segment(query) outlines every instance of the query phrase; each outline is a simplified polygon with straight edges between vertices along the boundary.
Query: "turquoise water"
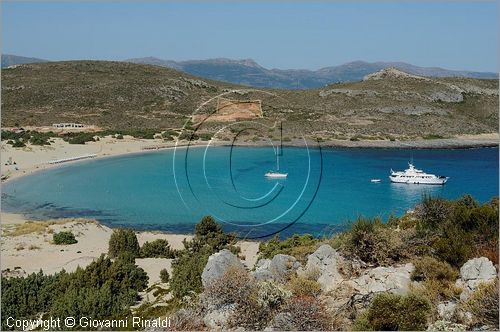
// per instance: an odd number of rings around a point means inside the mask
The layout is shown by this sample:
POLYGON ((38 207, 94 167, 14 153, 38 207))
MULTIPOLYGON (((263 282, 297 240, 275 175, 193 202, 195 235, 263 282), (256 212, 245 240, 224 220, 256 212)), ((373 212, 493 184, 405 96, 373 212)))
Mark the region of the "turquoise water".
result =
POLYGON ((92 217, 112 226, 129 226, 138 229, 158 229, 173 232, 191 232, 195 223, 203 216, 209 214, 215 216, 227 230, 237 231, 242 237, 258 237, 280 232, 285 236, 294 233, 311 233, 319 235, 337 231, 358 216, 380 216, 385 218, 392 214, 400 215, 420 201, 424 194, 454 199, 468 192, 483 203, 499 193, 498 148, 455 150, 332 149, 285 148, 280 161, 282 171, 290 173, 286 180, 267 180, 263 173, 276 168, 275 151, 271 148, 218 147, 209 149, 199 148, 169 150, 137 155, 86 161, 41 172, 6 183, 2 189, 2 211, 19 212, 38 219, 61 217, 92 217), (450 176, 449 182, 443 186, 391 184, 388 179, 390 169, 403 170, 412 157, 416 167, 431 173, 450 176), (380 178, 382 183, 370 183, 371 178, 380 178))

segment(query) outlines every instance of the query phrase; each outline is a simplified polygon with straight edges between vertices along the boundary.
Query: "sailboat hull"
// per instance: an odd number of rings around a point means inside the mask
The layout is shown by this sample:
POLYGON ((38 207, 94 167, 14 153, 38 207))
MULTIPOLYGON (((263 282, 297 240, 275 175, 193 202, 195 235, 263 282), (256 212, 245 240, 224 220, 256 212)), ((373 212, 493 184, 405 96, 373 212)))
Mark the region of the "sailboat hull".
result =
POLYGON ((288 174, 289 173, 279 173, 269 172, 265 174, 265 177, 270 178, 277 178, 275 179, 283 178, 287 178, 288 174))

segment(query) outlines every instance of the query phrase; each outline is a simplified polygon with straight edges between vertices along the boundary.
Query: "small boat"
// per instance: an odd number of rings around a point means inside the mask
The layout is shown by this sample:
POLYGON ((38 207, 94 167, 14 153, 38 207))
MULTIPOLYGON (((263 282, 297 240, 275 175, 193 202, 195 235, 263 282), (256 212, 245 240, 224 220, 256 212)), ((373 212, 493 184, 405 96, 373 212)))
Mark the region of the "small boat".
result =
POLYGON ((371 182, 374 183, 380 183, 381 181, 381 179, 371 179, 371 182))
POLYGON ((278 145, 276 148, 276 157, 277 169, 278 170, 274 171, 271 170, 266 173, 265 172, 265 177, 269 178, 270 179, 282 179, 287 178, 288 174, 289 173, 281 173, 279 170, 280 166, 279 162, 279 158, 282 153, 282 124, 280 124, 281 140, 280 138, 281 144, 281 149, 278 145))
POLYGON ((269 178, 273 178, 277 179, 281 178, 287 178, 288 174, 289 173, 283 173, 272 171, 268 171, 270 172, 265 173, 265 176, 269 178))
POLYGON ((396 171, 396 172, 391 169, 391 174, 389 177, 390 181, 395 183, 418 184, 440 185, 444 185, 447 181, 449 177, 425 173, 424 171, 415 168, 413 164, 408 162, 409 168, 404 171, 396 171))

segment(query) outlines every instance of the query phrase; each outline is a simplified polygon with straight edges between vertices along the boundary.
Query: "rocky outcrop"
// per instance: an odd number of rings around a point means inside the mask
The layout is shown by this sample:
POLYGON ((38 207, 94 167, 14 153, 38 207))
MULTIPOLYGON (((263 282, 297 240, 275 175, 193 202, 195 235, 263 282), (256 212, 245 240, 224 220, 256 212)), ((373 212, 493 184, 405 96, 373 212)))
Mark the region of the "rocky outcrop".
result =
POLYGON ((243 265, 236 255, 225 249, 221 251, 210 256, 201 276, 202 280, 203 287, 207 287, 214 281, 223 276, 228 269, 232 267, 244 269, 243 265))
POLYGON ((348 281, 348 285, 352 286, 354 304, 361 307, 367 306, 375 294, 383 292, 389 292, 397 294, 405 294, 408 292, 411 280, 410 277, 414 268, 413 264, 409 263, 405 265, 393 267, 378 267, 367 271, 359 277, 348 281))
POLYGON ((344 279, 340 272, 340 266, 344 260, 341 255, 329 245, 326 244, 319 247, 313 254, 309 255, 305 268, 300 271, 301 274, 307 274, 318 273, 318 278, 317 280, 320 284, 323 291, 330 291, 336 288, 339 284, 344 279))
POLYGON ((349 97, 357 97, 362 96, 373 97, 379 95, 379 93, 373 90, 363 90, 341 89, 331 89, 329 90, 323 90, 319 92, 319 96, 322 97, 326 97, 332 94, 343 94, 349 97))
POLYGON ((256 268, 252 275, 259 281, 272 280, 283 282, 290 278, 301 266, 300 262, 299 262, 292 256, 281 254, 279 254, 274 256, 271 260, 267 259, 262 259, 257 262, 256 268))
POLYGON ((369 74, 363 77, 363 81, 375 80, 388 79, 402 78, 409 79, 413 79, 425 81, 430 81, 430 79, 428 78, 410 74, 400 70, 393 67, 383 69, 377 72, 369 74))
POLYGON ((444 301, 446 302, 442 302, 437 305, 437 312, 440 318, 444 320, 445 321, 451 321, 455 313, 457 306, 458 305, 454 302, 450 301, 444 301))
POLYGON ((432 93, 429 97, 430 101, 435 101, 450 102, 455 103, 461 102, 463 101, 463 97, 462 93, 454 91, 437 91, 432 93))
POLYGON ((467 330, 467 326, 462 324, 452 322, 444 320, 439 320, 428 326, 427 331, 465 331, 467 330))
POLYGON ((227 326, 230 318, 234 313, 236 309, 236 304, 230 304, 217 309, 211 310, 204 316, 203 321, 206 326, 210 331, 217 330, 227 330, 227 326))
POLYGON ((476 289, 481 283, 493 281, 497 276, 497 272, 492 262, 488 258, 485 257, 475 258, 468 261, 460 268, 460 278, 456 281, 456 285, 464 289, 460 296, 461 300, 465 300, 469 297, 470 293, 476 289))

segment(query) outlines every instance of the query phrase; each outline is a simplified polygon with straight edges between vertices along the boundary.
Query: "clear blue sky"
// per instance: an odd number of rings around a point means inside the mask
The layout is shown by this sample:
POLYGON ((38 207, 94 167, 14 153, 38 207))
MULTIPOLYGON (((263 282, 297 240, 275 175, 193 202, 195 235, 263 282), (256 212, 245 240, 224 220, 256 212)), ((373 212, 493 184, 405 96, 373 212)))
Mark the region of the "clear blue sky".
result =
POLYGON ((84 59, 120 60, 134 57, 155 56, 165 59, 182 60, 220 57, 235 58, 252 58, 267 68, 296 68, 315 69, 356 60, 377 61, 403 61, 422 66, 439 66, 447 68, 498 72, 499 43, 498 2, 476 2, 408 3, 382 2, 375 4, 365 2, 343 3, 337 2, 293 3, 237 2, 202 3, 152 2, 90 2, 20 3, 2 1, 2 52, 53 60, 84 59))

